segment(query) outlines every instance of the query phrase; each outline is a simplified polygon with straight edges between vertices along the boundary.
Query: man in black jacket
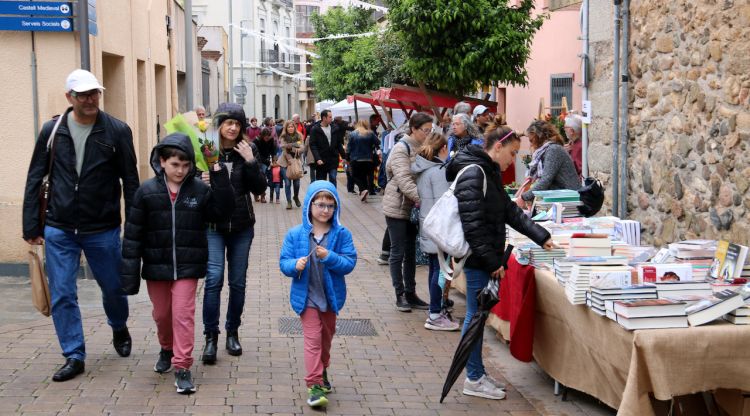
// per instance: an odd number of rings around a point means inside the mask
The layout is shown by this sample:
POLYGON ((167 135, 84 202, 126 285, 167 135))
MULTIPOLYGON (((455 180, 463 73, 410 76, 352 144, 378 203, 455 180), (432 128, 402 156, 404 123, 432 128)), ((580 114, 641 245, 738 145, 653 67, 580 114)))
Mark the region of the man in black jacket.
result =
POLYGON ((328 180, 336 186, 336 178, 339 161, 339 156, 346 158, 343 146, 343 141, 344 131, 334 124, 332 124, 332 113, 328 110, 324 110, 321 114, 321 120, 320 124, 313 127, 310 134, 309 145, 314 157, 316 173, 316 180, 328 180))
POLYGON ((77 298, 77 278, 82 250, 85 254, 89 265, 102 292, 103 306, 113 333, 113 344, 117 353, 124 357, 130 354, 132 343, 126 324, 129 315, 127 298, 121 287, 119 269, 121 259, 120 240, 121 211, 119 198, 124 195, 127 214, 139 184, 131 129, 124 123, 99 109, 99 101, 104 89, 93 74, 81 69, 71 72, 66 81, 66 97, 71 106, 63 115, 46 123, 39 134, 29 167, 23 205, 23 238, 30 244, 45 244, 46 264, 50 289, 53 322, 66 362, 53 376, 53 381, 66 381, 83 372, 86 355, 82 323, 77 298), (49 175, 50 193, 45 219, 40 212, 39 192, 45 175, 49 175))

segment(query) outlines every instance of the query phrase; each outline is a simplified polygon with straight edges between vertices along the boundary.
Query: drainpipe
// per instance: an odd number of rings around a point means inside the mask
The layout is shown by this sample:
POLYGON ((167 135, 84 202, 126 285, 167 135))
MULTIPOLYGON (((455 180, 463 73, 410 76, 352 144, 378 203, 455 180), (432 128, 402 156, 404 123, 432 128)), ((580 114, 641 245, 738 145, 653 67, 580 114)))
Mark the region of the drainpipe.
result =
POLYGON ((192 22, 192 0, 184 0, 185 43, 185 72, 186 94, 186 111, 192 111, 194 108, 194 65, 193 52, 194 39, 192 22))
POLYGON ((620 6, 621 0, 614 0, 614 34, 613 45, 614 49, 613 64, 613 129, 612 146, 613 152, 612 175, 612 215, 619 217, 619 120, 619 81, 620 75, 619 71, 620 67, 620 6))
POLYGON ((81 59, 81 68, 90 72, 90 52, 88 16, 88 0, 79 0, 78 4, 79 24, 80 24, 79 31, 79 35, 81 59))
POLYGON ((33 31, 31 31, 31 67, 32 89, 32 107, 33 113, 34 133, 33 137, 35 141, 39 134, 39 111, 38 88, 38 84, 37 63, 35 47, 35 35, 33 31))
POLYGON ((229 23, 227 27, 229 34, 229 45, 228 49, 229 61, 229 72, 228 76, 229 84, 229 94, 228 101, 234 103, 236 102, 235 94, 234 94, 233 90, 235 82, 234 81, 234 52, 233 33, 234 29, 233 22, 233 0, 228 0, 228 15, 229 23))
MULTIPOLYGON (((589 98, 588 62, 589 42, 589 0, 583 0, 581 8, 582 19, 581 32, 583 42, 582 61, 582 100, 586 102, 589 98)), ((581 136, 582 144, 582 177, 585 178, 589 176, 588 159, 588 124, 583 123, 581 136)), ((591 117, 590 113, 588 116, 591 117)))
POLYGON ((627 170, 628 144, 629 140, 628 135, 628 100, 629 78, 628 56, 629 46, 629 0, 623 0, 621 14, 622 44, 621 51, 622 55, 621 60, 621 82, 622 90, 620 95, 621 99, 620 106, 620 161, 619 178, 620 194, 619 201, 620 205, 619 212, 621 218, 627 217, 627 170))

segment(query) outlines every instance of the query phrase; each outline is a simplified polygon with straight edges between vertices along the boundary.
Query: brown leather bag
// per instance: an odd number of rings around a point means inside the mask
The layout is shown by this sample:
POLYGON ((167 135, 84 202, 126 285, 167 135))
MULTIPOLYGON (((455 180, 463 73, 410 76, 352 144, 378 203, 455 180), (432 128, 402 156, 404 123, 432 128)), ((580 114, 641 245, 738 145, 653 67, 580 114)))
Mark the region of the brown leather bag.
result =
POLYGON ((55 155, 54 148, 55 140, 55 135, 62 120, 65 115, 59 116, 48 139, 47 144, 48 157, 49 159, 47 172, 43 178, 39 193, 39 198, 40 206, 39 210, 40 222, 40 227, 43 229, 45 223, 48 204, 51 194, 51 185, 50 178, 55 155))

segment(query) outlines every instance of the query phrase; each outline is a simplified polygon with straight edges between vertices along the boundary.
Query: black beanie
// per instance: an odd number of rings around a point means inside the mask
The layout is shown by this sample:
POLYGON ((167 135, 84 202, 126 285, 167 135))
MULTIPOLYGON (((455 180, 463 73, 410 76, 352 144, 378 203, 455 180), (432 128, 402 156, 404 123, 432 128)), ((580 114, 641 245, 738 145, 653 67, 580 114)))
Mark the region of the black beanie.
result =
POLYGON ((243 107, 240 104, 232 103, 223 102, 225 103, 220 103, 213 118, 215 126, 218 128, 225 120, 230 119, 238 121, 240 123, 243 134, 248 127, 247 120, 243 107))

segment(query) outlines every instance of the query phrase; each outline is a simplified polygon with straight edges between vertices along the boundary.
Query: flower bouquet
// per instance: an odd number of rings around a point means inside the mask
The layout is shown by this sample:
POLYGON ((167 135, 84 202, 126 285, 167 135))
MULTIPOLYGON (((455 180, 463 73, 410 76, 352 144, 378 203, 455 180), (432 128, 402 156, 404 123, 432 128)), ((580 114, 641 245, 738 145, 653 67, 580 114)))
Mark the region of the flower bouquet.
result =
POLYGON ((198 139, 200 146, 200 151, 204 158, 209 168, 218 161, 219 155, 218 149, 213 140, 209 139, 206 134, 209 125, 205 120, 201 120, 197 122, 196 126, 203 135, 203 138, 199 137, 198 139))

